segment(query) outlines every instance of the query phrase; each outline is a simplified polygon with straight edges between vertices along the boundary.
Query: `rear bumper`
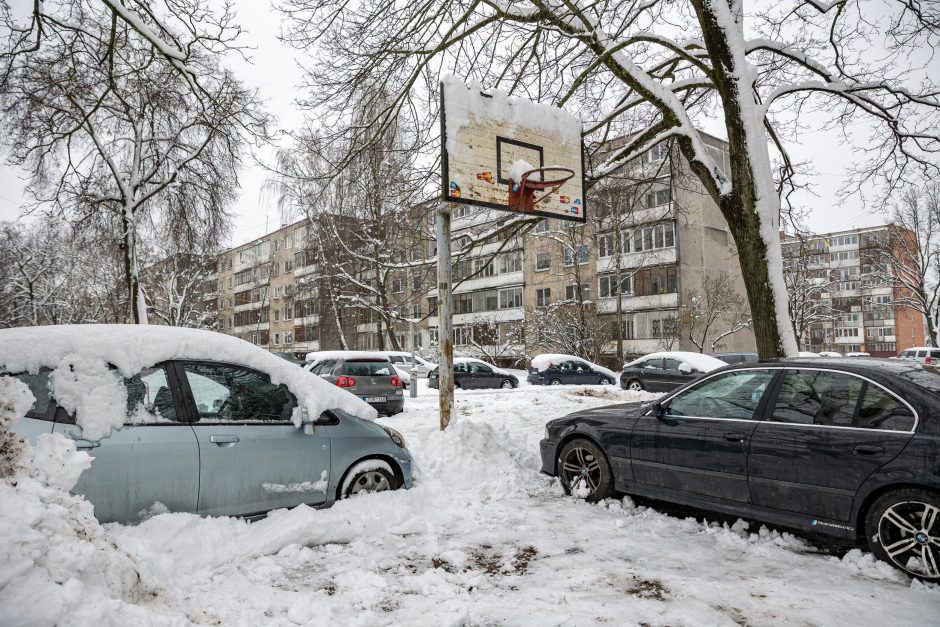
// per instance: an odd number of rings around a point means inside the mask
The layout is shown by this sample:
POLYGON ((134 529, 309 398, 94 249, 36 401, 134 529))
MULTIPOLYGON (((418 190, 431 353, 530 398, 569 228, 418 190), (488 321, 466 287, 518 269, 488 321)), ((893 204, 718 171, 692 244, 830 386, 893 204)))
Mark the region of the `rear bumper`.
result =
POLYGON ((540 441, 540 447, 541 467, 540 472, 552 476, 556 476, 556 470, 555 466, 557 457, 557 453, 558 443, 544 439, 540 441))
POLYGON ((533 374, 529 374, 526 379, 529 384, 534 385, 543 385, 547 384, 547 380, 542 376, 537 375, 533 374))
POLYGON ((404 402, 404 397, 399 398, 392 398, 384 402, 374 403, 369 403, 379 414, 395 414, 403 412, 404 402))

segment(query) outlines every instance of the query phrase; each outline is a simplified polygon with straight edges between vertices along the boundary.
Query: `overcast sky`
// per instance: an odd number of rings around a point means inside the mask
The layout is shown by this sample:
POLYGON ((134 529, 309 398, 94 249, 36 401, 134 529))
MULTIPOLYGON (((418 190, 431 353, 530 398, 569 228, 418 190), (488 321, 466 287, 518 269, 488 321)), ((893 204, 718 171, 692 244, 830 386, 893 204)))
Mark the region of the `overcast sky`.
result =
MULTIPOLYGON (((239 22, 249 30, 245 41, 254 48, 251 64, 235 61, 231 63, 248 84, 259 88, 282 128, 292 128, 299 124, 301 116, 294 103, 301 76, 295 51, 277 40, 280 16, 270 8, 270 3, 263 0, 235 0, 239 22)), ((888 213, 861 206, 858 198, 852 198, 841 204, 836 194, 849 167, 859 157, 843 142, 839 131, 804 133, 797 143, 788 144, 796 161, 812 161, 815 175, 811 180, 815 196, 802 192, 797 202, 810 210, 808 226, 818 232, 825 232, 879 224, 888 220, 888 213)), ((290 220, 291 216, 281 216, 273 198, 263 192, 263 187, 267 174, 263 168, 250 164, 240 175, 241 195, 234 209, 235 221, 230 244, 238 245, 279 227, 283 219, 290 220)), ((18 219, 23 197, 22 172, 3 164, 0 168, 0 221, 18 219)), ((934 61, 928 70, 934 79, 940 79, 940 63, 934 61)), ((862 121, 852 129, 862 138, 869 130, 862 121)), ((705 130, 722 135, 720 121, 705 130)), ((25 0, 14 0, 10 4, 28 6, 32 3, 25 0)), ((261 157, 269 159, 273 151, 265 151, 261 157)))

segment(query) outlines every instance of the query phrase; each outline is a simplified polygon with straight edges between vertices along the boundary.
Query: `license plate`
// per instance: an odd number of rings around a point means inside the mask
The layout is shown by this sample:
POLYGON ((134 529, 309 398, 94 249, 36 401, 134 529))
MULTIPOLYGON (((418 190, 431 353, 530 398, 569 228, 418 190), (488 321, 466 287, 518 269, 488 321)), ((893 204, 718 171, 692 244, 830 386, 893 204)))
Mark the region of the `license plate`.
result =
POLYGON ((378 396, 376 397, 363 397, 363 400, 370 403, 386 402, 386 397, 384 396, 378 396))

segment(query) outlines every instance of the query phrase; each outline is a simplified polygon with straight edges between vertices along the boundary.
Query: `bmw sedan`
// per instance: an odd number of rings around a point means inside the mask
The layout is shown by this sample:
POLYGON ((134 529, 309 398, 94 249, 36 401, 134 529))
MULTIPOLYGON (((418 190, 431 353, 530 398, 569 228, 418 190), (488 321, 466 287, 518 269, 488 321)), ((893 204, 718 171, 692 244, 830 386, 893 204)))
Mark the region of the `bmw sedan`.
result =
POLYGON ((549 422, 541 446, 542 472, 559 477, 564 490, 597 501, 618 492, 634 494, 868 544, 874 555, 913 576, 940 582, 940 371, 914 364, 868 360, 828 360, 817 358, 740 364, 714 371, 651 404, 620 405, 581 412, 549 422))
POLYGON ((313 374, 242 340, 213 332, 152 326, 114 325, 83 325, 0 330, 0 376, 11 376, 27 385, 36 399, 25 418, 14 424, 14 432, 34 442, 41 434, 61 434, 94 458, 90 469, 83 471, 73 491, 90 501, 100 522, 136 522, 142 512, 158 501, 171 511, 215 515, 251 516, 301 504, 324 506, 360 492, 387 490, 412 486, 412 458, 400 433, 360 416, 376 414, 367 404, 331 386, 313 374))
MULTIPOLYGON (((518 387, 518 378, 513 374, 475 358, 454 358, 454 384, 457 389, 486 389, 490 388, 511 389, 518 387)), ((429 387, 436 390, 439 386, 439 370, 436 366, 428 375, 429 387)))

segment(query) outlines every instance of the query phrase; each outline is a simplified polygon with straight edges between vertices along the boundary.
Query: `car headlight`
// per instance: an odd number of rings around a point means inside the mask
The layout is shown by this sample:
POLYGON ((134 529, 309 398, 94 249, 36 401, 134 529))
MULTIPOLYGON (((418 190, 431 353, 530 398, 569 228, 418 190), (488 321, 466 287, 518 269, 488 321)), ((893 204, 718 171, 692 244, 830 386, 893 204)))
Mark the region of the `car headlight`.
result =
POLYGON ((546 440, 550 440, 550 431, 547 426, 545 429, 544 439, 546 440))
POLYGON ((382 429, 386 432, 395 444, 404 449, 406 449, 406 443, 403 435, 399 432, 383 425, 380 425, 382 429))

